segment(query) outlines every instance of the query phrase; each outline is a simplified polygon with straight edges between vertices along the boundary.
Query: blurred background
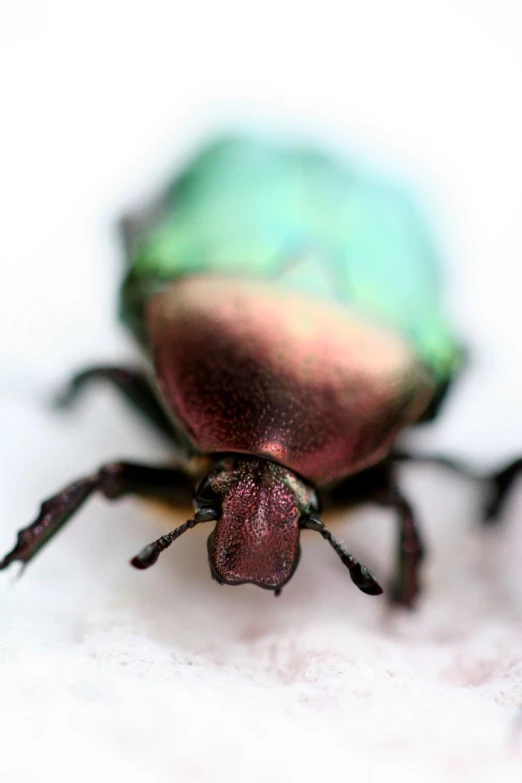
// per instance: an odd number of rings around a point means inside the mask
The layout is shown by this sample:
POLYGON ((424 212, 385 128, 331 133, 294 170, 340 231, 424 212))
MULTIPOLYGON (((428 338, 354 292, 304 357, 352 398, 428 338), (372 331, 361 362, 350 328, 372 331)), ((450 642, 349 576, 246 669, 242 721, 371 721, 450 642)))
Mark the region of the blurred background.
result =
MULTIPOLYGON (((22 0, 0 6, 0 80, 2 115, 0 130, 0 466, 1 550, 11 545, 15 530, 32 518, 41 499, 69 480, 116 456, 153 460, 167 453, 106 389, 94 392, 73 412, 61 417, 47 411, 44 400, 73 370, 91 362, 125 361, 137 355, 133 344, 116 321, 117 293, 124 261, 114 225, 123 212, 154 197, 170 175, 213 131, 260 127, 346 151, 403 178, 421 198, 437 231, 447 277, 447 312, 470 352, 470 363, 437 425, 415 437, 418 447, 468 458, 476 467, 494 467, 522 450, 522 231, 521 5, 515 0, 394 0, 241 3, 236 0, 177 2, 70 2, 22 0)), ((208 579, 203 536, 184 541, 170 561, 137 578, 124 563, 162 527, 144 519, 142 510, 127 502, 113 509, 95 500, 82 516, 35 565, 5 600, 3 645, 14 654, 2 676, 13 733, 24 726, 24 710, 30 705, 35 720, 55 702, 58 725, 75 727, 72 746, 79 754, 94 746, 98 759, 131 776, 147 769, 151 759, 137 751, 124 761, 130 742, 155 742, 145 725, 157 712, 177 727, 172 698, 163 690, 175 656, 177 673, 187 671, 182 662, 202 654, 216 666, 232 654, 219 640, 247 645, 231 655, 238 670, 248 671, 250 653, 292 683, 292 671, 308 671, 300 653, 277 659, 248 645, 271 633, 291 634, 313 615, 328 625, 327 642, 315 626, 311 638, 332 650, 346 606, 356 626, 377 621, 378 613, 351 591, 346 599, 343 573, 334 569, 324 547, 312 545, 284 600, 274 601, 252 588, 220 592, 208 579), (84 700, 105 703, 105 744, 84 711, 84 700), (121 734, 113 727, 132 702, 145 710, 126 722, 121 734), (130 666, 136 677, 122 681, 120 665, 130 666), (75 657, 82 641, 82 663, 75 657)), ((413 490, 432 525, 439 575, 448 572, 449 549, 466 547, 464 538, 449 546, 437 535, 439 515, 448 523, 477 516, 476 487, 457 491, 455 479, 422 473, 413 490)), ((194 723, 194 747, 176 770, 177 780, 220 780, 200 766, 195 725, 213 697, 211 716, 223 714, 219 695, 210 696, 213 669, 205 669, 201 692, 191 679, 185 706, 194 723)), ((414 733, 421 702, 410 701, 398 716, 391 705, 378 708, 383 727, 398 718, 397 733, 371 763, 402 764, 392 753, 414 733)), ((418 623, 437 640, 458 637, 456 626, 444 624, 454 598, 440 582, 447 601, 418 623)), ((484 621, 484 594, 466 601, 463 588, 455 612, 463 629, 469 616, 484 621)), ((11 780, 47 780, 27 759, 13 766, 11 780)), ((34 741, 40 753, 66 778, 67 758, 55 759, 43 739, 34 741)), ((381 534, 371 527, 360 530, 360 554, 369 553, 381 534)), ((270 698, 248 690, 240 708, 223 701, 241 723, 253 698, 270 698)), ((472 721, 481 707, 460 708, 448 695, 447 712, 472 721)), ((498 735, 489 705, 478 736, 498 735)), ((513 542, 508 583, 515 579, 522 542, 513 542)), ((365 639, 354 634, 345 648, 366 655, 365 639)), ((308 749, 308 776, 322 769, 320 756, 308 749)), ((160 753, 154 760, 157 781, 171 768, 160 753)), ((236 681, 219 672, 220 687, 235 694, 236 681)), ((365 771, 374 755, 370 743, 358 760, 365 771)), ((391 569, 389 555, 376 555, 377 568, 391 569)), ((353 725, 335 714, 329 730, 353 725)), ((267 700, 265 732, 275 708, 267 700)), ((373 713, 365 713, 369 736, 373 713)), ((499 616, 493 601, 488 617, 499 616)), ((286 704, 278 718, 285 726, 286 704)), ((438 737, 440 747, 454 738, 438 737)))

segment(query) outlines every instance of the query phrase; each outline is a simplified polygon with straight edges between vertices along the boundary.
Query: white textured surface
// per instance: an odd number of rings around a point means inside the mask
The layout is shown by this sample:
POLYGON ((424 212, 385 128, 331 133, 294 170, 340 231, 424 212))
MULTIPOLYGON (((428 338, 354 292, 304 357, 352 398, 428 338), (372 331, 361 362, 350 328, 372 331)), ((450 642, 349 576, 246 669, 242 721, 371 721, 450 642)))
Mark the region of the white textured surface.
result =
MULTIPOLYGON (((163 451, 106 390, 93 395, 73 416, 53 417, 39 404, 42 394, 74 367, 96 359, 128 357, 133 349, 113 325, 114 295, 120 269, 111 223, 126 202, 157 187, 169 159, 177 159, 215 119, 272 117, 392 161, 425 184, 453 268, 449 293, 455 320, 474 350, 475 362, 452 400, 443 423, 424 442, 491 466, 522 448, 520 316, 520 217, 522 189, 519 18, 516 2, 480 3, 461 0, 325 3, 313 14, 300 3, 88 3, 26 3, 1 8, 2 134, 1 138, 0 439, 1 550, 11 545, 15 530, 33 517, 39 500, 73 477, 112 457, 158 458, 163 451)), ((109 780, 197 781, 324 780, 520 781, 522 770, 519 706, 522 701, 522 507, 514 497, 503 534, 497 539, 477 533, 478 488, 424 467, 404 473, 404 482, 421 513, 432 554, 425 597, 416 615, 390 615, 382 602, 358 594, 325 543, 308 534, 299 571, 279 600, 253 587, 220 588, 208 578, 204 529, 187 534, 149 573, 135 573, 126 560, 162 529, 162 522, 137 504, 92 502, 18 582, 3 574, 0 583, 0 777, 9 783, 109 780)), ((369 509, 343 531, 346 543, 383 577, 391 570, 393 526, 389 515, 369 509)))

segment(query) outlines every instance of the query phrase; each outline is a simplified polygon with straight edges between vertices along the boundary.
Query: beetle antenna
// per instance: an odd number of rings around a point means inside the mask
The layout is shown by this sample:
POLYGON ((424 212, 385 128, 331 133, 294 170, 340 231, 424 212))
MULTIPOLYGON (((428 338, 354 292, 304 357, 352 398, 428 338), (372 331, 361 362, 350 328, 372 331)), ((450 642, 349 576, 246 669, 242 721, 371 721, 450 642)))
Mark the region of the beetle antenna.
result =
POLYGON ((325 527, 323 522, 318 517, 310 516, 306 516, 301 519, 301 527, 319 532, 322 536, 333 548, 339 556, 344 565, 348 568, 353 583, 363 592, 369 595, 379 595, 383 593, 383 590, 367 567, 363 565, 350 553, 346 551, 329 530, 325 527))
POLYGON ((182 525, 148 545, 137 555, 129 563, 137 569, 143 570, 148 568, 156 563, 161 553, 166 549, 178 538, 188 530, 203 522, 213 521, 217 519, 218 515, 214 509, 207 508, 198 510, 193 518, 190 519, 182 525))

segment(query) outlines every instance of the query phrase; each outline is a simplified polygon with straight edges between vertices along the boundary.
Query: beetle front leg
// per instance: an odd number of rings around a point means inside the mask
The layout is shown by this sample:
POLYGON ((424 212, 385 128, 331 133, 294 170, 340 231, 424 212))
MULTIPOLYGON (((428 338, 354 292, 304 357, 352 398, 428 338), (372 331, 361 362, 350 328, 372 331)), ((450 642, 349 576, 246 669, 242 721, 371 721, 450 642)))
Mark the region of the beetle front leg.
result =
POLYGON ((91 476, 77 480, 52 497, 43 502, 37 519, 27 527, 19 531, 15 546, 0 562, 0 570, 7 568, 13 561, 19 561, 25 565, 31 561, 34 557, 68 521, 94 492, 99 492, 109 500, 114 500, 130 494, 157 499, 163 499, 173 502, 185 502, 192 497, 191 481, 183 471, 172 468, 154 467, 124 462, 115 462, 103 466, 98 472, 91 476))

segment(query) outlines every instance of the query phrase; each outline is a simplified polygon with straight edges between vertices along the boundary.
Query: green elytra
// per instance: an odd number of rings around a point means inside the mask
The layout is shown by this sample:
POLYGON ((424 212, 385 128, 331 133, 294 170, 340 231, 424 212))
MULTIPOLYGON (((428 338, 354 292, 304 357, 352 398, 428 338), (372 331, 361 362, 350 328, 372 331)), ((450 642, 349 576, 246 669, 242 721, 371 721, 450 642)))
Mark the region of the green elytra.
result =
POLYGON ((247 276, 276 281, 281 285, 340 302, 362 316, 397 331, 413 343, 421 359, 430 367, 441 384, 454 375, 462 359, 461 349, 445 321, 441 308, 441 285, 437 255, 432 238, 417 204, 402 187, 358 164, 337 161, 314 149, 287 147, 249 138, 227 138, 208 146, 170 187, 159 207, 133 234, 129 269, 122 288, 122 318, 139 337, 143 335, 142 313, 147 298, 176 278, 201 273, 247 276))

